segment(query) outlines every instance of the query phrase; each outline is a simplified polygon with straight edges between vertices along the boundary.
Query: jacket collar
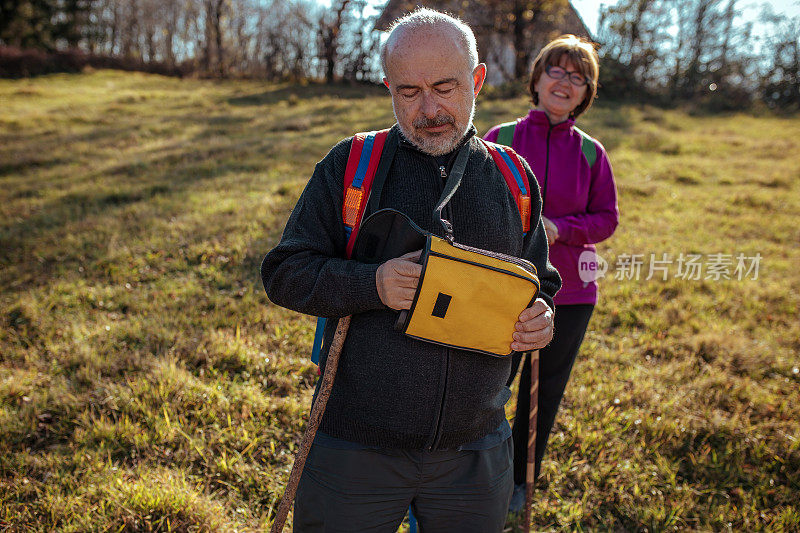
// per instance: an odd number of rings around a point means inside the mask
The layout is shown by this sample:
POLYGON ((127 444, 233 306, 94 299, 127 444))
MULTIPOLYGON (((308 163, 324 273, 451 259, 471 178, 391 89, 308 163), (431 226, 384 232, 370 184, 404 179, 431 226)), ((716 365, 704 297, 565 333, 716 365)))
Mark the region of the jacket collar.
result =
POLYGON ((551 126, 548 118, 545 112, 539 109, 534 108, 529 111, 527 118, 529 121, 536 125, 554 129, 555 130, 568 130, 575 124, 575 120, 571 118, 557 124, 551 126))

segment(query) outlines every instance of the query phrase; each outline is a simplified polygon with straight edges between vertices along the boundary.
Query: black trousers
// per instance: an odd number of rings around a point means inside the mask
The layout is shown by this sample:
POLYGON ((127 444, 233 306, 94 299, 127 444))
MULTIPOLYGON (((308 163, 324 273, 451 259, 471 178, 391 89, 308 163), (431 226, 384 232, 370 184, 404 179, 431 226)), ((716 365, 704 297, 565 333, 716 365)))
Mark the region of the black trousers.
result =
MULTIPOLYGON (((574 363, 594 308, 592 304, 556 305, 554 321, 554 337, 550 344, 540 351, 537 432, 535 451, 535 474, 538 479, 541 463, 550 433, 574 363)), ((530 354, 526 353, 521 374, 517 402, 517 408, 512 429, 512 436, 514 444, 514 484, 525 484, 527 463, 527 447, 529 427, 530 391, 531 376, 530 367, 530 354)), ((515 356, 508 385, 514 380, 521 358, 521 354, 515 356)))
POLYGON ((420 530, 425 533, 500 533, 503 529, 513 488, 512 459, 512 444, 510 439, 488 450, 470 451, 428 451, 365 449, 340 449, 312 446, 299 485, 294 507, 293 532, 298 533, 348 532, 379 533, 396 533, 410 505, 417 519, 420 530))

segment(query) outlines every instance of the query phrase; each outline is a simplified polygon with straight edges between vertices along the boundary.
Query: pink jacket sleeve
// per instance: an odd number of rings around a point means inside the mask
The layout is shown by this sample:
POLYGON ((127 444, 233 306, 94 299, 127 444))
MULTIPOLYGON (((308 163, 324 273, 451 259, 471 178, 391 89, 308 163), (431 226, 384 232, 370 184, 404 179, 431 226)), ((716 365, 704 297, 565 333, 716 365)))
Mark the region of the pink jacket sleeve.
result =
POLYGON ((597 159, 591 169, 591 179, 586 212, 579 214, 560 217, 551 219, 558 229, 559 234, 558 241, 575 246, 598 243, 610 237, 614 232, 618 224, 619 218, 617 199, 617 191, 611 166, 604 148, 599 142, 595 142, 597 149, 597 159))

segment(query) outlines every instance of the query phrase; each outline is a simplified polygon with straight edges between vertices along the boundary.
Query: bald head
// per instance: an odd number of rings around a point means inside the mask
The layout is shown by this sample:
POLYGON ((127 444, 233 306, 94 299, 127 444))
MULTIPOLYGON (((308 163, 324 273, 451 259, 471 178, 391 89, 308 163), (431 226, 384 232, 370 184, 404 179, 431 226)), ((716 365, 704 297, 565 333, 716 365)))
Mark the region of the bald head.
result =
POLYGON ((440 12, 424 8, 420 8, 409 14, 396 20, 389 29, 389 35, 381 49, 381 65, 385 76, 389 77, 388 69, 391 56, 395 54, 403 54, 411 47, 418 47, 422 44, 429 45, 434 42, 443 46, 443 52, 452 54, 452 50, 461 50, 467 62, 466 68, 472 71, 478 64, 478 56, 476 42, 473 32, 466 24, 455 18, 440 12))
POLYGON ((477 51, 473 32, 463 23, 447 15, 427 9, 420 9, 400 19, 394 24, 381 52, 382 66, 385 74, 384 83, 391 93, 393 107, 401 134, 424 153, 436 156, 451 152, 465 136, 472 122, 476 98, 482 86, 486 72, 485 64, 477 64, 477 51))

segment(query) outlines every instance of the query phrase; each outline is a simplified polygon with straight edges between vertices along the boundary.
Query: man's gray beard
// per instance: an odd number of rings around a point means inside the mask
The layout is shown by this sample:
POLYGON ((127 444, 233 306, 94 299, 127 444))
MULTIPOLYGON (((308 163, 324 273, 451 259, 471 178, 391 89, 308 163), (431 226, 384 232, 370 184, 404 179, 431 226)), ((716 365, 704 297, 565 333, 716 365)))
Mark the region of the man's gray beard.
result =
POLYGON ((403 136, 417 148, 424 153, 434 156, 439 156, 449 153, 455 149, 464 137, 472 124, 476 107, 476 100, 473 100, 469 119, 463 128, 459 128, 457 123, 454 123, 454 130, 449 136, 436 138, 425 138, 417 135, 412 131, 407 131, 397 118, 397 114, 395 110, 395 116, 399 127, 403 136))

